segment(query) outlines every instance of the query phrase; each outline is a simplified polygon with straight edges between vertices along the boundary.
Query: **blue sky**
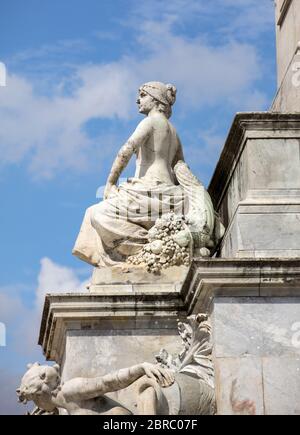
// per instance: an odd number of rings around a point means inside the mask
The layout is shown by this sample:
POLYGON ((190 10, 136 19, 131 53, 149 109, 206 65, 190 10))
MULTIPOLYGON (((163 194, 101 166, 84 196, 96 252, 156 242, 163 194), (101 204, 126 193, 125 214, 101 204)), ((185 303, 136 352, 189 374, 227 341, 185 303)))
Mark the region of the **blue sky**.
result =
MULTIPOLYGON (((72 257, 71 252, 85 209, 96 201, 96 189, 104 184, 116 152, 130 134, 141 117, 137 112, 135 101, 138 86, 151 79, 175 84, 179 91, 172 118, 183 143, 187 162, 202 181, 208 185, 235 112, 268 110, 275 94, 276 82, 274 8, 272 0, 175 0, 168 2, 153 0, 43 0, 1 0, 0 31, 0 59, 7 67, 7 87, 0 87, 0 150, 1 227, 0 321, 7 326, 7 347, 0 347, 0 413, 24 413, 24 408, 16 404, 14 392, 27 363, 36 360, 43 361, 41 350, 36 346, 42 302, 46 292, 52 292, 83 289, 91 271, 89 266, 72 257)), ((134 162, 129 165, 124 176, 131 174, 134 162)))

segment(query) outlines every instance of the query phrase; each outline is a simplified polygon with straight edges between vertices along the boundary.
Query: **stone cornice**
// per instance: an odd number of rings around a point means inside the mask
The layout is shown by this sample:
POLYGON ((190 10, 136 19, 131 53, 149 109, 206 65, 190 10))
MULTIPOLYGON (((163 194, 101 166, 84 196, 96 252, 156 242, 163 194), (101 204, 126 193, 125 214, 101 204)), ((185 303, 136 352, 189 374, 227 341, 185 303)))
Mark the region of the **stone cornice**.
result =
POLYGON ((206 312, 210 311, 213 300, 216 296, 233 297, 289 297, 300 296, 300 259, 291 260, 286 259, 212 259, 204 261, 195 259, 190 270, 190 281, 186 280, 182 289, 182 299, 188 315, 194 312, 206 312))
POLYGON ((119 327, 124 323, 124 328, 128 328, 128 322, 135 323, 142 322, 149 319, 153 319, 153 323, 158 319, 168 319, 169 324, 176 328, 176 322, 178 318, 186 316, 182 300, 179 292, 168 293, 164 292, 146 293, 139 292, 127 293, 129 292, 117 293, 112 291, 109 293, 102 294, 80 293, 52 294, 46 295, 38 343, 42 346, 46 358, 52 360, 59 360, 61 357, 58 350, 63 348, 62 343, 65 338, 65 333, 67 329, 102 329, 113 320, 118 322, 119 327))
POLYGON ((279 12, 279 15, 277 23, 278 26, 282 26, 282 25, 284 21, 288 11, 292 3, 292 0, 284 0, 279 12))
POLYGON ((231 128, 210 183, 208 190, 212 198, 216 210, 217 211, 226 191, 232 175, 235 169, 245 145, 247 137, 256 138, 263 138, 274 137, 277 133, 279 137, 285 137, 285 133, 289 138, 296 130, 296 134, 300 139, 300 114, 294 113, 258 112, 251 112, 247 113, 237 113, 235 117, 231 128))
POLYGON ((81 293, 59 294, 48 294, 46 297, 40 333, 39 342, 47 359, 61 361, 63 356, 64 342, 67 330, 128 329, 137 329, 142 325, 153 328, 157 328, 156 324, 157 320, 165 322, 165 332, 176 329, 177 319, 196 312, 209 312, 212 307, 212 303, 215 296, 233 297, 284 297, 300 296, 300 259, 293 260, 251 259, 217 259, 201 260, 195 259, 192 264, 181 290, 172 293, 158 292, 143 294, 142 292, 128 293, 113 292, 102 294, 81 293))

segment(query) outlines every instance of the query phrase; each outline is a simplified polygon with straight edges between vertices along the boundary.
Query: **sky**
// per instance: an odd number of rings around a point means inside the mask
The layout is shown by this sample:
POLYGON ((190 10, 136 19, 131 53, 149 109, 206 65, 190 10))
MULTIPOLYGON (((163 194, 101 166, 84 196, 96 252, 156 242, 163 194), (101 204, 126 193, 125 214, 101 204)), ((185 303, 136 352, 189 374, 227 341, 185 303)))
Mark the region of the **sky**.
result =
MULTIPOLYGON (((178 90, 172 120, 183 143, 185 158, 192 170, 205 185, 209 184, 223 145, 236 112, 269 110, 276 90, 276 69, 274 7, 273 0, 142 0, 0 0, 0 62, 4 63, 7 71, 6 86, 0 88, 0 239, 3 248, 0 252, 0 323, 6 327, 6 346, 0 346, 0 414, 22 414, 27 410, 16 401, 15 391, 28 363, 43 360, 42 350, 36 345, 45 293, 84 291, 91 273, 91 267, 72 256, 71 252, 86 208, 100 200, 96 194, 99 187, 104 185, 117 151, 130 135, 141 118, 136 107, 137 89, 141 84, 152 80, 175 84, 178 90)), ((132 161, 121 177, 132 176, 134 165, 132 161)))

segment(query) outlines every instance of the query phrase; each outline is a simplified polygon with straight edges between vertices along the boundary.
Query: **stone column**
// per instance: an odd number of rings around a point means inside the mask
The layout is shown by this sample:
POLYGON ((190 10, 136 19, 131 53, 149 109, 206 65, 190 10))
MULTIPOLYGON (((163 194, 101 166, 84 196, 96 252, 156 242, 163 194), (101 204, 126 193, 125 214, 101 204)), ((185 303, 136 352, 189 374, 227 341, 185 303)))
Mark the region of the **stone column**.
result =
POLYGON ((219 249, 219 259, 214 259, 203 269, 203 263, 198 262, 193 274, 192 289, 195 310, 210 310, 213 323, 217 405, 219 414, 247 415, 300 414, 300 245, 300 114, 242 113, 236 116, 209 187, 215 206, 227 228, 225 235, 219 249))
POLYGON ((215 203, 215 208, 219 212, 227 230, 220 248, 220 256, 224 258, 300 258, 300 114, 245 113, 237 114, 210 184, 209 191, 215 203))
POLYGON ((283 112, 300 112, 300 45, 300 0, 275 0, 276 10, 276 33, 277 47, 278 91, 272 106, 272 111, 283 112))

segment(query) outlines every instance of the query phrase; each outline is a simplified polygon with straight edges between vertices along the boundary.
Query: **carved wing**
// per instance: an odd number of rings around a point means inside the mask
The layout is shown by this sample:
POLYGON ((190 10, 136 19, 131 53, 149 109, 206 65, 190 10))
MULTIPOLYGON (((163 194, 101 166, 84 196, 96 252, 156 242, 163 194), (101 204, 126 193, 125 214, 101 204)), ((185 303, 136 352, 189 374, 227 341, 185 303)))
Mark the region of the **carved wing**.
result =
POLYGON ((188 198, 189 204, 189 211, 187 216, 191 223, 191 233, 204 233, 210 236, 213 234, 215 219, 214 208, 210 196, 199 179, 193 174, 186 163, 182 161, 179 161, 174 168, 175 175, 179 183, 184 189, 188 198))
POLYGON ((179 323, 178 327, 184 346, 184 348, 179 357, 181 363, 179 367, 179 372, 195 375, 213 388, 214 386, 214 372, 212 360, 211 328, 211 326, 207 315, 201 314, 188 317, 188 323, 179 323))

